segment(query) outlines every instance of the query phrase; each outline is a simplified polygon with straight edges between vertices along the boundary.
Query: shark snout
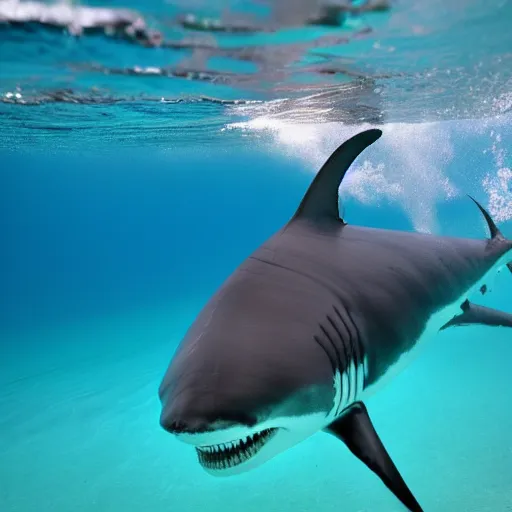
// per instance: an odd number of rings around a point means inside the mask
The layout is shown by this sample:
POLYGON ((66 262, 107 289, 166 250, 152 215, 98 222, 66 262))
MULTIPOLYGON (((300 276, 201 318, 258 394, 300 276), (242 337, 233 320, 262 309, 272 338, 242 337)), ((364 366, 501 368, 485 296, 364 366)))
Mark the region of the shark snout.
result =
POLYGON ((178 435, 185 434, 197 434, 211 431, 212 427, 206 416, 198 411, 190 407, 184 407, 182 402, 172 401, 163 401, 160 419, 160 424, 164 430, 172 434, 178 435))
POLYGON ((175 435, 196 434, 202 434, 220 430, 229 429, 236 426, 252 427, 257 423, 256 419, 244 413, 230 410, 226 411, 218 410, 209 407, 201 408, 199 403, 187 405, 176 401, 168 404, 164 403, 160 418, 160 425, 168 432, 175 435))
POLYGON ((210 432, 212 429, 207 422, 202 421, 198 420, 194 421, 185 421, 177 419, 178 420, 169 419, 162 417, 160 422, 162 427, 168 432, 175 435, 186 434, 197 434, 210 432))

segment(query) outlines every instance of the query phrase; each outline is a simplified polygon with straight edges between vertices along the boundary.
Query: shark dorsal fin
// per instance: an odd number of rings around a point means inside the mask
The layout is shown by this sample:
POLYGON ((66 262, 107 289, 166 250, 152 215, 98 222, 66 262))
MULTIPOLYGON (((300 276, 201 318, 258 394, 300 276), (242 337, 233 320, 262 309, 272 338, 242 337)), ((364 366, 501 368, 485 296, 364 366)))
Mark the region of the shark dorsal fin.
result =
POLYGON ((503 236, 490 215, 484 207, 475 199, 471 196, 468 196, 476 205, 479 209, 483 215, 489 228, 492 239, 503 238, 503 236))
POLYGON ((382 131, 377 129, 369 129, 354 136, 337 148, 322 167, 307 191, 293 219, 304 218, 312 220, 339 220, 338 199, 338 189, 351 164, 364 149, 380 138, 382 131))

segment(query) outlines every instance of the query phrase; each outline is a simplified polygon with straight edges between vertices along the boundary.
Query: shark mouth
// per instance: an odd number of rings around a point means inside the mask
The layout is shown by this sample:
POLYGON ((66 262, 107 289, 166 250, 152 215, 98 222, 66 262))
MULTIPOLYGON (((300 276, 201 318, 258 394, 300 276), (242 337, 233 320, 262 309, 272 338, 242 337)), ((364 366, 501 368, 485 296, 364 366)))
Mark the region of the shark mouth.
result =
POLYGON ((278 428, 269 428, 234 441, 222 444, 196 447, 199 463, 206 469, 220 470, 235 467, 247 461, 256 455, 271 438, 276 434, 278 428))

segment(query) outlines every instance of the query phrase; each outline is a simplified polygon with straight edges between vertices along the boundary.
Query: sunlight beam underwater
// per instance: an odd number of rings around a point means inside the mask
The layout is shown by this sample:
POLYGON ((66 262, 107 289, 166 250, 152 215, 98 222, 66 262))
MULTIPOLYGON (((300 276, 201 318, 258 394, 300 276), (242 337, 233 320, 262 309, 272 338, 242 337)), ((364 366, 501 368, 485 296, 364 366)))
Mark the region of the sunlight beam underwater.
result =
POLYGON ((363 401, 411 361, 417 349, 443 328, 464 325, 512 326, 511 314, 471 304, 470 297, 485 292, 491 279, 504 267, 512 271, 512 242, 503 236, 486 210, 475 201, 490 228, 491 238, 485 241, 351 226, 339 217, 338 189, 348 169, 360 153, 383 135, 380 130, 370 129, 352 137, 334 152, 316 176, 291 220, 241 264, 204 307, 181 343, 158 389, 162 407, 160 422, 163 428, 196 448, 200 464, 212 475, 224 476, 248 471, 321 430, 345 442, 350 451, 370 468, 411 512, 423 510, 405 483, 374 428, 363 401))

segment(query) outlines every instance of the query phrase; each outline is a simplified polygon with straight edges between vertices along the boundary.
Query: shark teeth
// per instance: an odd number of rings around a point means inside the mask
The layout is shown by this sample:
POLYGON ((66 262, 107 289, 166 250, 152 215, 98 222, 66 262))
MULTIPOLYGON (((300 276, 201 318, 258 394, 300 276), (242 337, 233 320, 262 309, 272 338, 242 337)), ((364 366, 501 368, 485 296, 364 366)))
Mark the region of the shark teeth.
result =
POLYGON ((277 428, 270 428, 236 440, 221 444, 206 446, 200 446, 196 447, 199 461, 202 466, 208 469, 222 470, 237 466, 248 460, 257 454, 261 449, 277 432, 277 428))

